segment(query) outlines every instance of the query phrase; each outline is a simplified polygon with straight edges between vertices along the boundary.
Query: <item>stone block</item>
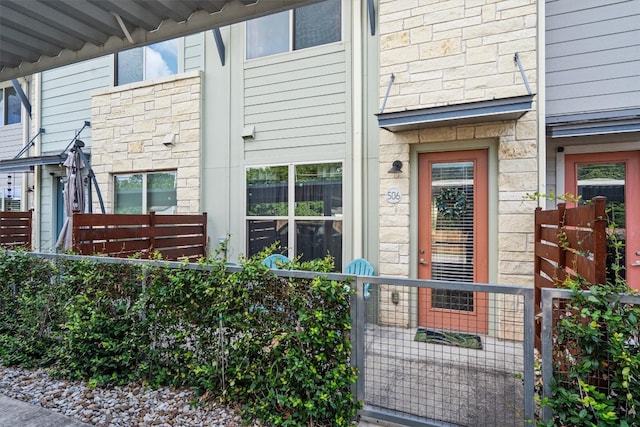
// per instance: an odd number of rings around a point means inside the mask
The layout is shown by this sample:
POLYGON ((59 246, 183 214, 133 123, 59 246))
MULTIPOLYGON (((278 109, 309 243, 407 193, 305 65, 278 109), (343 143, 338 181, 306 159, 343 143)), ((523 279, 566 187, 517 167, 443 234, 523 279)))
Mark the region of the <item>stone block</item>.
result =
POLYGON ((498 217, 499 227, 499 233, 509 233, 513 232, 518 233, 532 233, 534 230, 534 223, 533 212, 526 214, 503 214, 498 217))
POLYGON ((535 192, 537 187, 537 181, 538 175, 537 171, 531 171, 527 172, 522 172, 500 173, 498 179, 498 185, 499 191, 530 191, 535 192))
POLYGON ((380 227, 380 243, 387 243, 410 244, 409 231, 408 227, 380 227))
POLYGON ((427 107, 459 103, 465 101, 464 90, 461 88, 457 88, 455 89, 443 89, 442 91, 421 95, 420 100, 421 106, 427 107))
POLYGON ((457 38, 451 38, 445 39, 424 43, 420 45, 420 59, 427 59, 443 57, 458 54, 461 52, 461 39, 456 37, 457 38))
POLYGON ((410 40, 412 44, 418 45, 432 40, 432 35, 433 35, 431 27, 423 25, 419 27, 410 29, 410 40))
POLYGON ((133 153, 143 153, 143 145, 142 141, 136 141, 128 144, 128 151, 130 154, 133 153))
POLYGON ((409 62, 416 61, 420 59, 420 54, 418 46, 409 46, 405 47, 393 49, 380 52, 380 66, 386 66, 400 63, 404 64, 409 62))
POLYGON ((379 221, 380 227, 409 227, 410 220, 408 215, 381 215, 379 221))
MULTIPOLYGON (((485 63, 495 63, 497 59, 498 55, 498 45, 485 45, 477 47, 468 48, 465 53, 467 67, 469 65, 485 63)), ((493 69, 494 73, 496 71, 496 67, 494 65, 493 69)))
POLYGON ((499 173, 501 174, 505 173, 524 172, 537 172, 537 158, 516 158, 514 159, 504 159, 499 162, 499 173))
MULTIPOLYGON (((503 34, 510 35, 524 27, 524 19, 521 17, 514 17, 514 18, 503 20, 495 20, 487 22, 484 22, 478 25, 471 25, 463 27, 463 39, 492 36, 498 34, 503 34)), ((494 41, 484 39, 490 43, 494 41)), ((510 39, 516 39, 514 37, 510 39)))
POLYGON ((447 126, 449 127, 429 128, 420 130, 420 142, 432 142, 451 141, 456 140, 456 127, 452 126, 447 126))
POLYGON ((460 126, 456 127, 456 139, 459 140, 469 140, 475 138, 475 126, 471 125, 473 126, 460 126))
POLYGON ((399 254, 396 252, 382 252, 381 250, 380 255, 380 262, 383 263, 398 263, 399 261, 399 254))
POLYGON ((501 122, 479 125, 476 128, 476 138, 485 138, 502 136, 515 134, 515 126, 514 122, 510 121, 508 122, 501 122))
POLYGON ((498 151, 499 160, 519 158, 532 158, 537 156, 537 144, 535 140, 528 140, 522 141, 510 140, 501 138, 500 141, 498 151))

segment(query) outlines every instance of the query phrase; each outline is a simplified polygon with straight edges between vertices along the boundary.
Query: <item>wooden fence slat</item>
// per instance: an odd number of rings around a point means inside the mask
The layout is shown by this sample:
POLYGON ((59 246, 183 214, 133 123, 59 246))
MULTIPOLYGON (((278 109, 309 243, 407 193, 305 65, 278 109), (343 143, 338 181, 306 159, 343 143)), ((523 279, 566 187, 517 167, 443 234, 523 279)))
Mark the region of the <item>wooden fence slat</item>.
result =
POLYGON ((13 249, 22 248, 27 250, 31 250, 32 239, 32 210, 27 211, 0 211, 0 247, 7 249, 13 249))
MULTIPOLYGON (((606 213, 606 198, 599 196, 593 198, 590 204, 582 206, 567 208, 565 203, 559 203, 556 210, 549 210, 543 211, 540 207, 535 210, 535 222, 534 249, 535 253, 534 304, 537 314, 540 308, 540 288, 550 286, 556 287, 556 283, 564 283, 567 278, 579 275, 593 284, 606 283, 607 240, 606 231, 607 222, 606 213), (555 232, 556 236, 551 235, 555 232)), ((540 341, 540 329, 537 323, 535 340, 538 350, 540 341)))
POLYGON ((73 247, 75 252, 84 255, 100 254, 110 256, 123 257, 139 254, 147 257, 156 251, 160 252, 164 259, 173 260, 184 259, 195 260, 206 256, 206 246, 207 242, 206 225, 207 217, 206 213, 194 215, 157 215, 153 212, 143 215, 111 214, 88 214, 74 213, 73 226, 73 247))

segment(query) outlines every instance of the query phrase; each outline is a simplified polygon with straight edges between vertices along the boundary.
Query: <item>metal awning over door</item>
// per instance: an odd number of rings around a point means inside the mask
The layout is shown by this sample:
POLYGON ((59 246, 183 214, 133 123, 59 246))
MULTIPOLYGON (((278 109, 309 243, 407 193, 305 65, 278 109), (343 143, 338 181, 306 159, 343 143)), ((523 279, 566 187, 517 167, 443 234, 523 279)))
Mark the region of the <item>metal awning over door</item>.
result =
POLYGON ((145 45, 232 24, 265 15, 313 3, 320 0, 0 0, 0 82, 139 46, 145 45))

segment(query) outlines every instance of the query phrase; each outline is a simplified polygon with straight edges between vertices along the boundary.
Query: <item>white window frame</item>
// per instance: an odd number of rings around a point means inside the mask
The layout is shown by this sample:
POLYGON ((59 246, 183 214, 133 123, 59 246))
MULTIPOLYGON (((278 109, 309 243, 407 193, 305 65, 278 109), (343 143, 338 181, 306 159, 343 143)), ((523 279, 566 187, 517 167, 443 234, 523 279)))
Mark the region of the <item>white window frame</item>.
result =
POLYGON ((0 112, 0 127, 9 126, 15 126, 23 123, 23 107, 21 99, 20 101, 20 105, 19 109, 20 113, 20 121, 13 123, 9 124, 7 123, 8 119, 8 114, 7 116, 8 108, 8 99, 6 90, 15 88, 11 85, 6 85, 4 86, 0 86, 0 96, 2 99, 2 108, 0 112))
MULTIPOLYGON (((288 232, 287 237, 288 241, 287 252, 287 256, 292 259, 299 254, 296 245, 296 222, 301 221, 341 221, 343 228, 342 237, 341 235, 342 245, 344 249, 345 237, 344 228, 345 220, 344 216, 345 192, 345 176, 344 171, 345 165, 342 160, 324 160, 320 161, 297 162, 285 163, 250 165, 245 166, 244 183, 244 204, 243 208, 244 216, 244 241, 246 246, 248 241, 248 221, 255 220, 286 220, 288 224, 288 232), (341 178, 341 185, 343 212, 340 216, 295 216, 295 171, 297 166, 312 165, 333 164, 334 163, 340 164, 342 169, 341 178), (247 170, 265 167, 282 167, 284 166, 288 167, 287 180, 287 191, 288 197, 287 216, 278 215, 268 216, 251 216, 247 215, 247 170)), ((248 247, 245 247, 245 252, 248 253, 248 247)))
MULTIPOLYGON (((154 79, 147 79, 146 72, 146 68, 147 54, 145 53, 144 46, 139 46, 131 49, 143 49, 143 59, 142 68, 143 76, 142 80, 121 84, 118 83, 119 76, 118 71, 118 53, 113 54, 113 76, 112 80, 114 86, 122 86, 131 84, 135 85, 151 81, 154 79)), ((184 37, 179 37, 177 40, 177 71, 174 75, 184 73, 184 54, 185 42, 184 37)), ((164 76, 163 79, 170 76, 164 76)), ((148 46, 154 45, 153 43, 148 46)))
MULTIPOLYGON (((177 170, 164 170, 160 171, 132 172, 113 173, 113 212, 115 213, 117 209, 116 202, 116 178, 120 176, 143 175, 142 186, 142 199, 141 203, 142 205, 141 214, 145 214, 149 213, 148 208, 148 176, 150 175, 164 173, 175 173, 176 184, 177 182, 177 176, 178 178, 177 170)), ((175 214, 177 211, 177 195, 178 191, 176 187, 176 202, 174 206, 174 212, 167 214, 175 214)), ((161 214, 160 212, 156 212, 157 214, 161 214)))
POLYGON ((345 7, 344 0, 340 0, 341 6, 340 12, 341 16, 341 29, 340 40, 336 41, 337 42, 326 43, 301 49, 294 50, 294 9, 290 9, 287 11, 289 16, 288 22, 289 26, 289 46, 287 51, 268 55, 260 56, 251 59, 247 58, 247 46, 248 42, 247 31, 247 26, 245 22, 244 34, 245 38, 244 49, 244 59, 246 62, 253 61, 276 56, 288 54, 292 52, 304 51, 308 49, 318 48, 322 46, 328 46, 334 44, 342 43, 344 41, 345 31, 345 7))

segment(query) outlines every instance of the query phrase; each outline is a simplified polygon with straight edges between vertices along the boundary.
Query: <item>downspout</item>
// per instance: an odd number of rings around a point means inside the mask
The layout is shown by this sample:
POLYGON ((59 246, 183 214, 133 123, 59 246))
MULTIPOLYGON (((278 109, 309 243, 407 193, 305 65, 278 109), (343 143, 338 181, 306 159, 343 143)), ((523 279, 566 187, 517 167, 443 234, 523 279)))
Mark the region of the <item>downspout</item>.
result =
MULTIPOLYGON (((42 175, 42 166, 34 166, 34 215, 32 222, 34 238, 33 242, 34 250, 40 253, 41 249, 41 221, 42 217, 41 210, 41 197, 42 175)), ((33 75, 31 90, 36 101, 36 111, 32 113, 32 128, 37 129, 41 129, 41 104, 42 100, 41 93, 41 74, 37 73, 33 75)), ((41 141, 42 135, 34 143, 35 156, 41 156, 41 141)))
POLYGON ((363 71, 362 60, 363 55, 362 40, 362 0, 352 0, 352 41, 351 45, 352 67, 352 148, 352 189, 353 193, 352 204, 352 215, 351 219, 353 240, 352 255, 353 259, 363 257, 363 228, 366 223, 363 219, 363 142, 362 129, 363 125, 362 112, 363 93, 362 82, 363 71))
MULTIPOLYGON (((545 1, 539 0, 537 3, 537 38, 538 42, 537 49, 537 99, 536 103, 537 117, 538 167, 538 192, 543 195, 547 193, 546 178, 547 180, 546 161, 546 80, 545 75, 546 63, 545 59, 546 53, 546 38, 545 5, 545 1)), ((538 206, 545 208, 546 197, 538 197, 538 206)))

